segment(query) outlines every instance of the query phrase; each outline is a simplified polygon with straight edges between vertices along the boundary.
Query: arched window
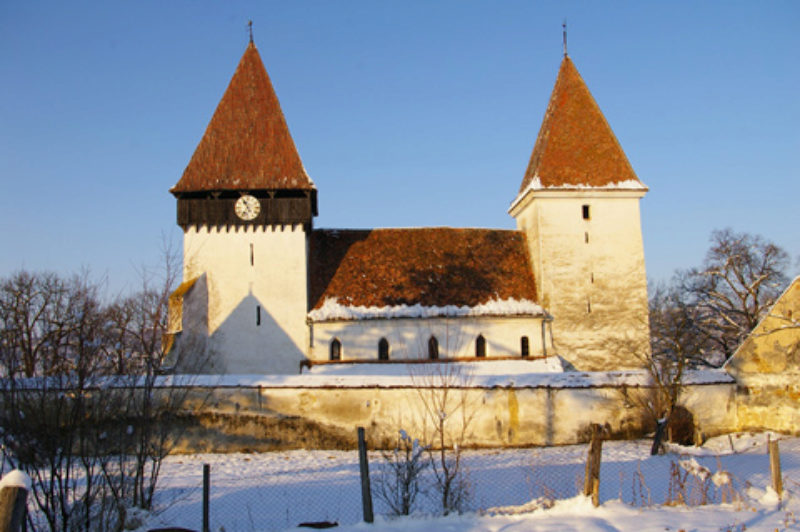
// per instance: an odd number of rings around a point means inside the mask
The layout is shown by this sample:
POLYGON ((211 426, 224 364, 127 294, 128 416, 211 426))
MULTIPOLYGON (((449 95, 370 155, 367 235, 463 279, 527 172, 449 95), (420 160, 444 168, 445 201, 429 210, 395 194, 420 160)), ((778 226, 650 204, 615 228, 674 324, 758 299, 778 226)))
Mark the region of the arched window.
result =
POLYGON ((341 360, 341 347, 342 349, 341 343, 339 339, 334 338, 330 345, 330 360, 332 361, 337 360, 341 360))
POLYGON ((428 342, 428 358, 432 360, 439 358, 439 346, 438 341, 435 336, 431 336, 428 342))
POLYGON ((482 334, 477 337, 475 347, 475 356, 480 358, 486 356, 486 342, 484 337, 482 334))
POLYGON ((527 336, 523 336, 522 338, 521 336, 521 356, 524 357, 528 357, 529 355, 529 340, 527 336))
POLYGON ((378 356, 379 360, 389 360, 389 343, 386 338, 381 338, 378 345, 378 356))

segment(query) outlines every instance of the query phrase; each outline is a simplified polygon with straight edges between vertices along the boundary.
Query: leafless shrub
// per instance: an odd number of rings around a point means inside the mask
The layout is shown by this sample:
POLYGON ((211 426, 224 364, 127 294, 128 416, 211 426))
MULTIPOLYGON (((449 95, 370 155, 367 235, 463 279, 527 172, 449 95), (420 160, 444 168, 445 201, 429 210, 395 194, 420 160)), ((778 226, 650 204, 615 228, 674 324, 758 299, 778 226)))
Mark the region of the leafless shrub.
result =
POLYGON ((717 471, 712 473, 710 469, 700 464, 693 457, 683 457, 678 460, 671 461, 667 500, 664 504, 671 505, 679 505, 696 506, 720 503, 729 503, 741 501, 742 497, 735 487, 733 476, 729 472, 722 469, 718 459, 717 471))
POLYGON ((632 499, 631 504, 635 506, 651 506, 652 504, 651 492, 646 482, 643 474, 641 470, 641 462, 638 462, 636 471, 632 477, 632 499))
POLYGON ((394 449, 382 453, 384 459, 376 485, 376 495, 388 505, 393 515, 409 515, 414 508, 417 498, 423 492, 422 477, 425 470, 430 467, 428 447, 420 445, 418 440, 413 440, 405 431, 401 430, 394 449))

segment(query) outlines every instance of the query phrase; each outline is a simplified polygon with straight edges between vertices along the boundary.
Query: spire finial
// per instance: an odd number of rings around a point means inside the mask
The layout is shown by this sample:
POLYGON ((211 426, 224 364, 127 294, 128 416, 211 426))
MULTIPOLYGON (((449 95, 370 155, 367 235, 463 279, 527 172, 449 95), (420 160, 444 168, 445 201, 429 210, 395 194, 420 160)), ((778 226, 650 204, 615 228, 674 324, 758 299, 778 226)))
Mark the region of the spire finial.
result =
POLYGON ((567 23, 566 18, 565 18, 562 24, 563 42, 563 51, 564 57, 567 57, 567 23))
POLYGON ((249 43, 252 44, 253 44, 253 32, 252 27, 253 23, 252 20, 249 20, 248 22, 249 38, 249 43))

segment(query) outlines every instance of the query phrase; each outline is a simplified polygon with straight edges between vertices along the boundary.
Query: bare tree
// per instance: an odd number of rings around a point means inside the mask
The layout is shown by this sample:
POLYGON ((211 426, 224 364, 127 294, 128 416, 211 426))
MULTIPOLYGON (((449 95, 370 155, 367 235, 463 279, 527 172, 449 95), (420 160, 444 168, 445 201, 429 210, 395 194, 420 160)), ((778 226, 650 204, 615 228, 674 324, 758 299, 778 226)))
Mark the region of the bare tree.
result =
POLYGON ((743 233, 736 233, 729 229, 713 231, 711 238, 711 245, 702 268, 692 269, 678 275, 687 304, 698 309, 697 331, 709 342, 712 357, 707 359, 710 364, 719 365, 728 359, 774 303, 788 282, 786 271, 789 264, 789 255, 777 245, 761 237, 743 233))
POLYGON ((645 387, 630 389, 624 386, 620 389, 624 402, 637 408, 641 414, 645 426, 655 427, 653 445, 651 450, 653 454, 660 452, 668 428, 677 423, 682 414, 689 413, 679 405, 684 386, 684 380, 687 370, 704 363, 703 358, 705 339, 697 330, 698 308, 684 304, 677 286, 650 287, 651 296, 649 300, 649 319, 650 339, 637 336, 607 338, 603 344, 604 349, 624 360, 634 360, 646 371, 647 383, 645 387))
POLYGON ((163 251, 163 265, 156 269, 141 268, 140 273, 141 285, 139 291, 115 301, 109 310, 111 329, 115 350, 113 357, 115 371, 121 374, 117 381, 125 392, 119 399, 120 422, 113 427, 115 438, 109 438, 117 448, 116 462, 104 472, 118 500, 123 500, 136 507, 151 509, 163 460, 174 447, 177 434, 175 421, 189 391, 189 387, 159 386, 160 381, 176 362, 181 363, 183 358, 193 357, 202 365, 206 360, 206 346, 187 341, 181 343, 181 347, 172 349, 172 344, 168 341, 169 323, 169 299, 177 283, 179 258, 166 244, 163 251))
POLYGON ((707 363, 706 355, 707 339, 698 332, 698 322, 700 318, 700 310, 696 307, 685 304, 674 286, 668 289, 662 287, 656 288, 650 299, 649 310, 651 335, 650 340, 650 356, 645 358, 645 366, 652 381, 652 389, 647 400, 643 406, 656 425, 656 429, 651 454, 660 452, 666 428, 673 419, 683 387, 683 378, 687 369, 707 363))
POLYGON ((463 446, 467 436, 469 427, 477 411, 476 405, 472 404, 468 396, 470 377, 457 362, 421 364, 415 367, 411 377, 423 407, 422 429, 430 457, 434 480, 434 487, 445 516, 453 511, 462 511, 470 496, 469 484, 462 460, 463 446))
MULTIPOLYGON (((176 269, 166 266, 165 277, 144 274, 140 291, 106 305, 102 304, 99 285, 91 282, 87 274, 68 278, 49 273, 20 272, 0 282, 0 438, 4 461, 27 472, 33 480, 32 493, 44 522, 30 524, 56 530, 111 530, 124 526, 127 507, 151 508, 162 461, 174 446, 176 418, 189 387, 163 387, 159 381, 165 369, 168 301, 176 269)), ((204 346, 186 346, 186 350, 172 354, 173 358, 189 355, 203 358, 204 346)))
POLYGON ((97 428, 101 385, 100 379, 106 370, 105 341, 106 324, 98 294, 99 288, 84 275, 65 279, 49 273, 37 274, 20 272, 0 283, 0 318, 2 345, 0 364, 4 378, 0 387, 0 419, 2 446, 5 461, 29 474, 32 480, 33 498, 50 530, 89 529, 96 514, 96 502, 103 494, 98 458, 89 444, 92 439, 90 435, 97 428))

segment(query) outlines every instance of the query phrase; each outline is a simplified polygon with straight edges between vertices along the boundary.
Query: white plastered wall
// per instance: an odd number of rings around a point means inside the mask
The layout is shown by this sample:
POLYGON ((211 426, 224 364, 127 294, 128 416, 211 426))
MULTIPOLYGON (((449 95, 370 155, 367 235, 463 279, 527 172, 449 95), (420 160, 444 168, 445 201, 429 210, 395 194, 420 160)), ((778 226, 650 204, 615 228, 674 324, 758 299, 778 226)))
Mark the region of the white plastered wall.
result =
MULTIPOLYGON (((341 360, 374 360, 378 358, 378 344, 381 338, 386 338, 390 348, 389 359, 405 359, 428 358, 428 339, 433 335, 438 341, 440 358, 474 357, 476 352, 476 342, 479 335, 483 336, 486 342, 486 357, 519 357, 521 353, 521 337, 528 336, 530 357, 543 356, 542 341, 542 317, 461 317, 457 318, 395 319, 378 319, 355 321, 333 321, 312 323, 313 339, 309 359, 316 361, 330 360, 330 344, 336 338, 342 345, 341 360)), ((552 350, 548 330, 545 343, 549 354, 552 350)))
POLYGON ((581 370, 603 370, 641 366, 640 355, 646 354, 648 342, 647 287, 639 208, 639 200, 646 190, 551 190, 530 191, 527 196, 513 206, 510 212, 516 219, 518 229, 525 231, 540 302, 553 316, 553 335, 557 352, 581 370), (583 217, 583 205, 589 205, 589 220, 583 217))
POLYGON ((184 232, 184 279, 190 279, 205 273, 207 285, 207 328, 210 339, 209 346, 215 360, 213 371, 231 374, 240 373, 297 373, 308 343, 308 329, 305 323, 307 304, 307 236, 302 225, 265 227, 189 228, 184 232))

